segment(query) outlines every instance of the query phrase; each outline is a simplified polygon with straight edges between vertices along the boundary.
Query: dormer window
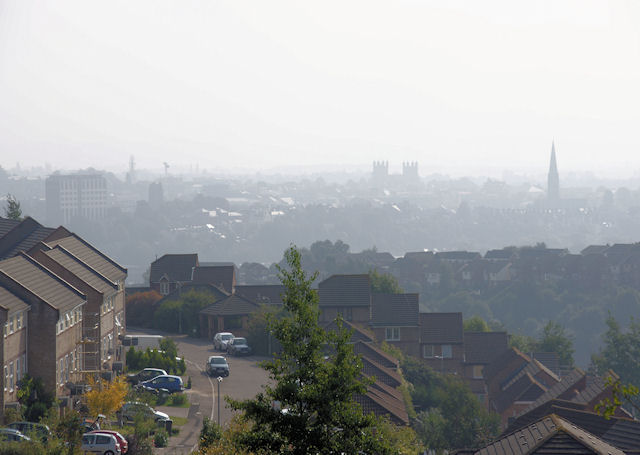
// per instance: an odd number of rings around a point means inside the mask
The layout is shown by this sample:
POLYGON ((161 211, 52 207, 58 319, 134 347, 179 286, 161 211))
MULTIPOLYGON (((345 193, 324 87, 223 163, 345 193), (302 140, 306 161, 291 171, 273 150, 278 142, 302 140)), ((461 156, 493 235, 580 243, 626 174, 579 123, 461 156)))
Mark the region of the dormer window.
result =
POLYGON ((169 293, 169 282, 165 279, 164 278, 160 281, 159 286, 160 284, 160 294, 164 295, 168 295, 169 293))

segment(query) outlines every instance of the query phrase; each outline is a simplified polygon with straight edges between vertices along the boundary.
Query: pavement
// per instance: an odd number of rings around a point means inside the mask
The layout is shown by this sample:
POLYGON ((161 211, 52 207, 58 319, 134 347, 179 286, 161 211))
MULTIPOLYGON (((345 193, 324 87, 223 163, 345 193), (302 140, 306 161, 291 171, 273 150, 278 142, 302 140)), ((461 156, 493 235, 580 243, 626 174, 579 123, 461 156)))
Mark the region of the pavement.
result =
POLYGON ((192 385, 191 389, 184 392, 189 398, 190 408, 181 408, 160 406, 156 409, 176 417, 184 417, 188 419, 186 424, 179 427, 179 434, 170 438, 168 448, 154 448, 154 454, 188 455, 197 448, 199 437, 204 417, 218 422, 218 411, 221 425, 224 427, 235 414, 227 408, 223 397, 229 396, 235 399, 246 399, 255 396, 268 381, 268 375, 258 364, 264 358, 255 356, 241 357, 234 357, 226 356, 230 367, 230 375, 219 383, 216 378, 209 377, 204 371, 205 364, 209 356, 222 354, 213 350, 212 344, 206 339, 191 338, 184 335, 177 335, 145 330, 140 330, 128 328, 128 333, 148 333, 159 334, 170 337, 176 341, 179 355, 184 357, 187 368, 183 378, 191 377, 192 385), (223 398, 218 402, 218 389, 223 398))

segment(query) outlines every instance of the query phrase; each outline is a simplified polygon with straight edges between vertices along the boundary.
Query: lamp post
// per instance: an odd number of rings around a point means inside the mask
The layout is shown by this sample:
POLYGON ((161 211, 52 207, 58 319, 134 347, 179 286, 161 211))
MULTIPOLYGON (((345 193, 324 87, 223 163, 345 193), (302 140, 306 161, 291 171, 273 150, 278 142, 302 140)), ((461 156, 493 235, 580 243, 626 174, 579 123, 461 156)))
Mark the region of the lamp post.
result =
POLYGON ((442 360, 441 361, 441 374, 444 374, 444 356, 442 355, 434 355, 434 358, 442 360))
POLYGON ((221 384, 223 380, 222 377, 218 377, 217 379, 218 383, 217 392, 217 407, 218 421, 218 425, 221 426, 220 413, 220 384, 221 384))

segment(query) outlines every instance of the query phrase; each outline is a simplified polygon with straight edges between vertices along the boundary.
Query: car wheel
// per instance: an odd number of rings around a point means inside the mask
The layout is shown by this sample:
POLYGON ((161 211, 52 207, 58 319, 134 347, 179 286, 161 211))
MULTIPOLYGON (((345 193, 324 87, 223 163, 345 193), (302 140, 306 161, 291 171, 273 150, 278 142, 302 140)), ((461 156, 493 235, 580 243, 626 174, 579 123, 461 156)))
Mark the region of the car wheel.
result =
POLYGON ((108 451, 104 452, 104 455, 114 455, 114 452, 112 451, 108 451))

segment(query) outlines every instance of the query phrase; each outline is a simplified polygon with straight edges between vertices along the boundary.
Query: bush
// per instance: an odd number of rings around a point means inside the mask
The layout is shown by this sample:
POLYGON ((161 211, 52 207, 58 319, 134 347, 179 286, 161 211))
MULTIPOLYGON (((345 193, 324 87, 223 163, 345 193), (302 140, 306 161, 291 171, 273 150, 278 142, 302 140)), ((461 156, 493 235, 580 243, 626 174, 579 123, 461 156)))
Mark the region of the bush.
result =
POLYGON ((127 297, 126 302, 127 323, 132 326, 145 327, 151 327, 152 324, 155 305, 162 297, 162 295, 152 290, 153 291, 135 293, 127 297))
POLYGON ((182 375, 186 370, 186 364, 183 358, 177 359, 177 350, 175 342, 169 338, 163 338, 160 343, 160 350, 152 350, 148 348, 144 351, 136 350, 133 346, 128 350, 126 356, 127 368, 132 371, 141 370, 145 368, 158 368, 166 370, 170 374, 182 375))
POLYGON ((153 324, 154 328, 172 332, 191 334, 195 336, 200 336, 199 312, 210 304, 215 302, 215 296, 208 292, 200 292, 192 290, 181 295, 174 300, 165 301, 157 307, 153 315, 153 324))
POLYGON ((168 444, 168 434, 165 429, 161 429, 157 431, 156 432, 154 436, 154 445, 157 447, 166 447, 168 444))
POLYGON ((188 398, 185 394, 179 393, 181 394, 175 393, 170 396, 167 404, 170 406, 182 406, 188 403, 188 398))
POLYGON ((199 444, 199 449, 205 449, 209 447, 221 438, 222 432, 220 426, 215 422, 205 417, 203 421, 203 425, 200 433, 199 444))

